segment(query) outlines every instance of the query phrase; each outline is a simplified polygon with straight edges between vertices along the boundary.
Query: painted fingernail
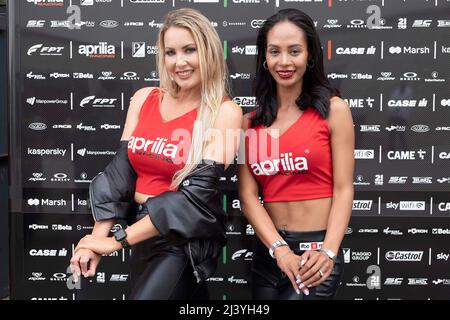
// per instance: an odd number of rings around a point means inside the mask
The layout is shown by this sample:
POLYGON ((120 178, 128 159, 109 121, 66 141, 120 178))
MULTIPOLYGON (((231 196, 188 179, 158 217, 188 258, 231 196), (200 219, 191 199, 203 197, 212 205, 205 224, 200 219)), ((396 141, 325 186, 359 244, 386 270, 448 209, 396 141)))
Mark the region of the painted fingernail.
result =
POLYGON ((302 282, 299 286, 299 289, 302 290, 306 287, 305 286, 302 282))
POLYGON ((298 289, 295 289, 296 292, 299 296, 300 292, 298 289))
POLYGON ((296 281, 297 284, 300 284, 301 282, 300 278, 299 280, 298 278, 296 281))
POLYGON ((306 289, 302 292, 304 292, 304 294, 308 296, 309 295, 309 291, 310 290, 306 289))
POLYGON ((306 286, 309 288, 313 286, 310 284, 306 286))

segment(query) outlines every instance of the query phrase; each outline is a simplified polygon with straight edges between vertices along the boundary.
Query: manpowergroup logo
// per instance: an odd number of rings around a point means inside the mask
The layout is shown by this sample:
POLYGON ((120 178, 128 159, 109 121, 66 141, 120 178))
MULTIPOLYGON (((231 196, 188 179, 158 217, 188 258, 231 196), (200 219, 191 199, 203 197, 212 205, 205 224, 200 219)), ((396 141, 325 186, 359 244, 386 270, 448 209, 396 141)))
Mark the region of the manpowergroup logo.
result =
POLYGON ((387 261, 396 262, 418 262, 422 261, 423 255, 423 251, 390 251, 386 252, 385 257, 387 261))

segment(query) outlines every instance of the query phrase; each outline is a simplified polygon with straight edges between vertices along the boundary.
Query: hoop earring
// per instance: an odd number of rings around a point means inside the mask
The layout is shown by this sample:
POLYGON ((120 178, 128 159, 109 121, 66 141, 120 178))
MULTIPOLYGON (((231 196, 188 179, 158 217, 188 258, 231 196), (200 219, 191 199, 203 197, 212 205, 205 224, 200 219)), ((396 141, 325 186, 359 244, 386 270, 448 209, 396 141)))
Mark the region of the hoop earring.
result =
POLYGON ((308 60, 307 65, 307 67, 312 68, 314 68, 315 64, 315 62, 312 58, 311 60, 308 60), (310 62, 312 62, 312 65, 310 65, 310 62))
POLYGON ((267 62, 266 59, 263 63, 263 68, 267 70, 268 70, 267 62))

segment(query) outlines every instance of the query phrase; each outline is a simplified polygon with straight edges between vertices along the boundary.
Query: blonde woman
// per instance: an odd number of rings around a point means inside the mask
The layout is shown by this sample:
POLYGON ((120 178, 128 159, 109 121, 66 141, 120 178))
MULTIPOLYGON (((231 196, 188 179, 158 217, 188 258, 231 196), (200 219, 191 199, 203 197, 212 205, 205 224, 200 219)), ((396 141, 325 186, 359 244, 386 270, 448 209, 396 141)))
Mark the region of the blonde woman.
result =
POLYGON ((242 118, 241 108, 227 98, 226 70, 221 43, 217 34, 206 17, 194 9, 178 9, 168 14, 160 30, 158 42, 159 50, 158 64, 162 87, 141 89, 135 93, 129 108, 119 151, 103 173, 94 179, 90 187, 90 200, 93 214, 96 221, 92 234, 81 239, 71 260, 71 266, 75 278, 93 276, 102 254, 107 254, 126 247, 132 246, 131 269, 132 292, 130 299, 188 299, 208 297, 204 282, 215 270, 221 247, 225 244, 225 214, 222 209, 222 197, 218 188, 218 179, 233 160, 238 147, 238 139, 227 140, 217 138, 226 136, 229 131, 238 132, 242 118), (126 230, 120 229, 111 237, 107 236, 117 218, 132 220, 126 230))

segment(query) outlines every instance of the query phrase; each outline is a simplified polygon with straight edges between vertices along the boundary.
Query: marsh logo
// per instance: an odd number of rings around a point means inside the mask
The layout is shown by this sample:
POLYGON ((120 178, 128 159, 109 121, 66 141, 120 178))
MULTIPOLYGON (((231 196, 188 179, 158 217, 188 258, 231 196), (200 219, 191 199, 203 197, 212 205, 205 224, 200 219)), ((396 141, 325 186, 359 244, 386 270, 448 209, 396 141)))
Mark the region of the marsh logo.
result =
POLYGON ((40 206, 38 205, 47 206, 67 206, 67 201, 63 199, 44 199, 30 198, 27 200, 27 204, 30 206, 40 206))
POLYGON ((423 251, 390 251, 386 252, 385 257, 387 261, 400 262, 418 262, 422 261, 423 253, 423 251))
POLYGON ((407 54, 411 55, 420 54, 430 54, 431 52, 430 48, 426 47, 427 46, 422 47, 414 48, 416 47, 406 46, 401 47, 399 46, 393 46, 389 48, 389 53, 392 54, 407 54))

